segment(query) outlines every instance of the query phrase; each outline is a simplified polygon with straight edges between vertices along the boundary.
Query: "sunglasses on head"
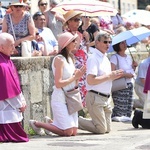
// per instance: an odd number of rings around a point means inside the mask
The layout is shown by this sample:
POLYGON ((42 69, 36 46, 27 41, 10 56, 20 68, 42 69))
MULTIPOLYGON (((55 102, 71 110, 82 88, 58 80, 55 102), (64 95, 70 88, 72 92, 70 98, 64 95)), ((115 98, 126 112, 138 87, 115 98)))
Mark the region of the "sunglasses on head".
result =
POLYGON ((40 12, 36 12, 33 16, 33 19, 36 20, 38 19, 38 15, 39 16, 45 15, 44 14, 40 12))
POLYGON ((41 3, 40 6, 45 6, 43 5, 47 6, 47 3, 41 3))
POLYGON ((111 44, 113 42, 111 41, 103 41, 104 44, 111 44))
POLYGON ((92 18, 89 16, 84 16, 84 18, 92 18))
POLYGON ((20 8, 25 7, 22 5, 14 5, 15 8, 21 7, 20 8))
POLYGON ((81 20, 80 18, 74 18, 73 20, 75 21, 73 22, 77 22, 81 20))

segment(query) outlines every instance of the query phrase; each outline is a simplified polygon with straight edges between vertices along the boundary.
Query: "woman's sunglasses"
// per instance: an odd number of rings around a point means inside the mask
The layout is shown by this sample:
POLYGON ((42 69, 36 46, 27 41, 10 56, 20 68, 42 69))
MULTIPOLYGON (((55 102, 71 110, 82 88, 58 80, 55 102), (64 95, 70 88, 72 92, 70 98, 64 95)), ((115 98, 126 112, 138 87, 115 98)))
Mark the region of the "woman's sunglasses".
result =
POLYGON ((15 8, 21 7, 20 8, 25 7, 22 5, 14 5, 15 8))
POLYGON ((82 20, 79 18, 75 18, 71 20, 75 21, 73 22, 78 22, 82 20))
POLYGON ((47 6, 47 3, 41 3, 40 6, 47 6))

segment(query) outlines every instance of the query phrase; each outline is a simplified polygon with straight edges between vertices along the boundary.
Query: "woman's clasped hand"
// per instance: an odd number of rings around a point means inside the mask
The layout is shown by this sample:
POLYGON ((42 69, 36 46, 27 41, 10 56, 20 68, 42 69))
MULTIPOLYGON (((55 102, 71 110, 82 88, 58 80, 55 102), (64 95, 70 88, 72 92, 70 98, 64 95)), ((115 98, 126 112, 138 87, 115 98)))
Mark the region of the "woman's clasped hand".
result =
POLYGON ((119 70, 112 71, 111 75, 110 75, 112 80, 117 79, 123 77, 124 73, 125 72, 121 69, 117 69, 119 70))
POLYGON ((85 65, 83 66, 79 69, 76 69, 74 73, 74 75, 76 79, 80 79, 83 75, 84 73, 85 75, 86 70, 86 66, 85 65))

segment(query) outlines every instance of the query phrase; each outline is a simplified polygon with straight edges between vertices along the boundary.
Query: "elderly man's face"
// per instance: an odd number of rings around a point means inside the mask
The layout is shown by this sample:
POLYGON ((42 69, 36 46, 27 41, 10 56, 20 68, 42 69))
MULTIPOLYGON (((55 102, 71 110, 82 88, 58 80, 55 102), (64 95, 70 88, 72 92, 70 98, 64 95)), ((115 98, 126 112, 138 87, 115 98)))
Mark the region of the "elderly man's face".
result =
POLYGON ((1 52, 5 54, 6 55, 10 56, 12 53, 13 55, 13 53, 15 49, 14 43, 15 45, 15 43, 13 39, 11 39, 13 38, 9 39, 4 43, 1 45, 1 52))

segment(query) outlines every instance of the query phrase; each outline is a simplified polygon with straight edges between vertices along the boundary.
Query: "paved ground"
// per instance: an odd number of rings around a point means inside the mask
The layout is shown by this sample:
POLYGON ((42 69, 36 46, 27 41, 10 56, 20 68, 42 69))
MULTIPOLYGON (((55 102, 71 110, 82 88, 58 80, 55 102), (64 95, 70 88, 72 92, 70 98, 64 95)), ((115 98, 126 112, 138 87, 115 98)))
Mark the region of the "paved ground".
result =
POLYGON ((1 143, 0 146, 0 150, 150 150, 150 130, 144 129, 134 129, 130 123, 112 122, 112 129, 111 133, 102 135, 98 135, 92 134, 88 132, 80 130, 79 131, 78 135, 73 137, 59 137, 55 135, 51 136, 45 136, 39 137, 41 136, 36 136, 30 137, 30 141, 26 143, 1 143))

